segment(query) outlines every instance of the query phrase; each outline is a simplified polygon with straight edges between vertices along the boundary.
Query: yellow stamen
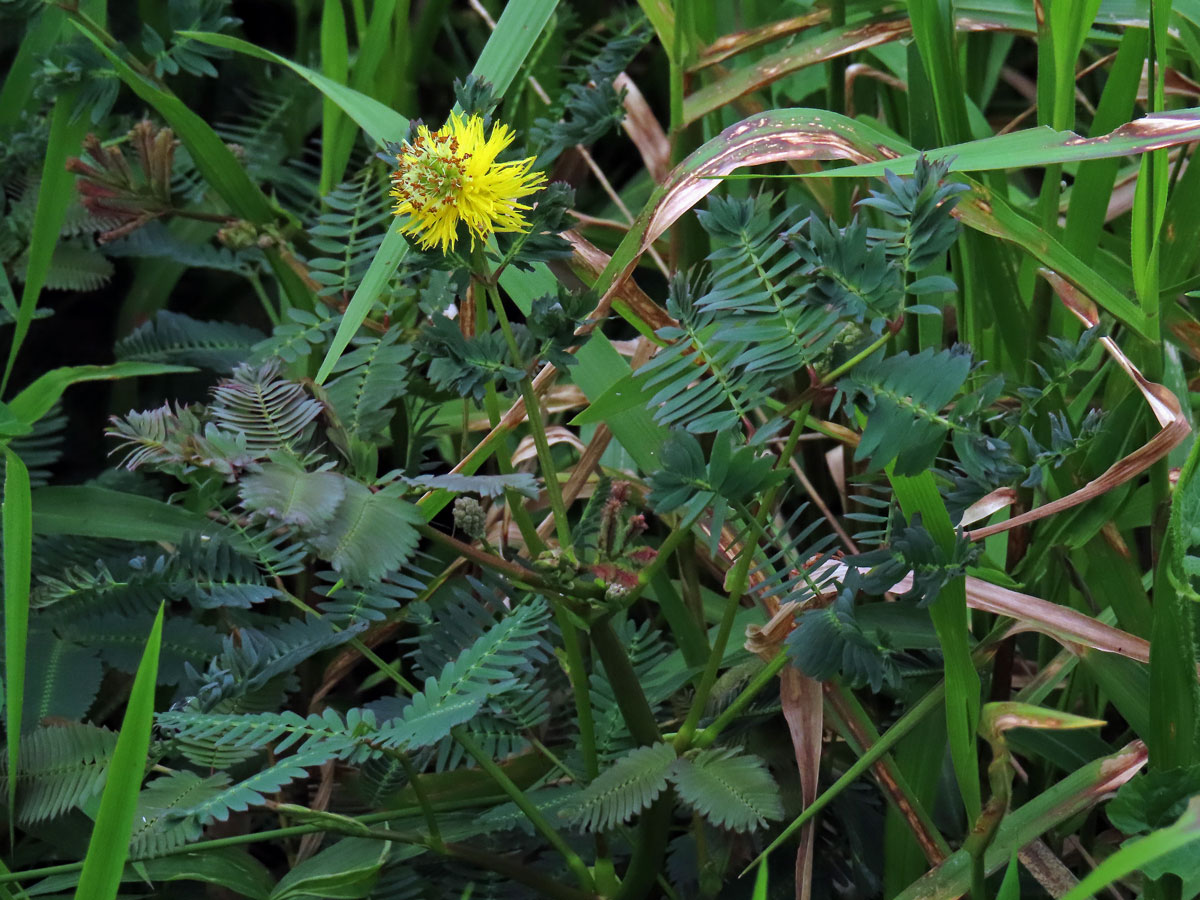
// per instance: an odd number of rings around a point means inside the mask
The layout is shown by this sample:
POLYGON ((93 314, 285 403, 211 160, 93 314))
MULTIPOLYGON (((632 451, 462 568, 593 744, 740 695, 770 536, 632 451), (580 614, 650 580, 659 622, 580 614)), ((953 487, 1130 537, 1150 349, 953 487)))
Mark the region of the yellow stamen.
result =
POLYGON ((443 253, 455 246, 459 221, 466 225, 474 248, 475 238, 484 239, 493 232, 523 232, 530 226, 523 213, 531 208, 517 201, 545 185, 544 173, 530 171, 534 158, 497 164, 496 158, 513 140, 513 132, 501 123, 493 126, 490 137, 485 138, 482 117, 452 114, 448 123, 434 133, 424 126, 419 127, 415 141, 404 145, 397 170, 393 173, 390 195, 398 200, 393 214, 410 216, 402 231, 419 236, 420 248, 427 250, 440 243, 443 253))

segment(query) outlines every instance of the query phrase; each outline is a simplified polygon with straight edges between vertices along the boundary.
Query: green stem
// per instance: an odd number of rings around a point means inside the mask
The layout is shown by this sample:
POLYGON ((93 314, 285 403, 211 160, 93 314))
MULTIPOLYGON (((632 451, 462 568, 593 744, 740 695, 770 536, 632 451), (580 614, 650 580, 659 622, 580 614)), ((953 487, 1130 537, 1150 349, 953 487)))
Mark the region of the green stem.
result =
POLYGON ((754 546, 748 544, 742 549, 729 580, 729 594, 716 638, 687 717, 677 733, 674 743, 677 752, 682 753, 691 746, 691 742, 716 681, 746 585, 750 563, 754 556, 754 546))
POLYGON ((256 274, 252 273, 246 277, 253 289, 272 326, 280 325, 280 319, 260 280, 256 274))
MULTIPOLYGON (((749 541, 744 545, 731 574, 727 581, 729 595, 716 638, 690 710, 674 741, 677 752, 681 753, 690 747, 700 720, 716 681, 746 585, 750 566, 758 541, 749 541)), ((805 403, 795 416, 787 441, 776 461, 776 471, 786 468, 796 447, 811 404, 805 403)), ((779 487, 778 483, 768 489, 759 506, 757 517, 744 517, 761 531, 763 521, 773 507, 779 487)))
POLYGON ((787 654, 782 651, 757 673, 741 692, 716 719, 696 735, 692 742, 693 747, 702 748, 710 746, 725 728, 729 726, 765 687, 773 681, 788 663, 787 654))
POLYGON ((421 782, 420 775, 412 763, 407 753, 402 751, 384 750, 387 754, 398 760, 404 769, 419 805, 424 816, 429 833, 430 847, 436 852, 442 852, 445 846, 441 836, 435 813, 421 782))
POLYGON ((656 883, 659 874, 669 835, 674 804, 674 791, 668 788, 641 817, 630 863, 623 878, 617 900, 639 900, 647 895, 656 883))
POLYGON ((582 890, 592 892, 594 887, 590 872, 580 857, 573 851, 540 811, 525 794, 460 725, 450 731, 459 743, 476 761, 482 770, 487 773, 508 796, 549 844, 561 855, 579 882, 582 890))
POLYGON ((595 729, 586 668, 578 632, 566 610, 554 603, 554 611, 562 638, 566 657, 568 678, 571 684, 578 719, 580 747, 583 758, 585 774, 588 781, 595 779, 600 771, 595 736, 595 729))
POLYGON ((591 639, 614 691, 619 707, 633 738, 640 745, 649 745, 662 741, 659 728, 636 673, 629 659, 627 651, 616 634, 608 617, 593 623, 590 633, 591 639))
POLYGON ((545 426, 541 414, 540 405, 530 378, 526 375, 521 381, 520 387, 540 463, 543 473, 543 479, 552 510, 554 514, 556 531, 560 547, 567 549, 572 546, 572 539, 567 512, 550 446, 545 433, 545 426))
MULTIPOLYGON (((514 491, 506 490, 505 495, 510 512, 520 531, 529 551, 533 555, 540 554, 546 548, 527 509, 514 491)), ((497 394, 494 383, 486 386, 485 405, 491 427, 496 429, 501 419, 497 394)), ((509 456, 501 453, 497 458, 497 464, 502 474, 512 474, 516 471, 509 456)))
POLYGON ((526 737, 530 744, 568 778, 578 784, 583 784, 583 779, 556 754, 533 734, 527 732, 526 737))
MULTIPOLYGON (((362 831, 337 828, 336 823, 324 821, 318 823, 299 825, 184 844, 156 852, 153 858, 203 852, 309 834, 327 832, 360 835, 362 831)), ((84 863, 80 861, 20 871, 0 873, 0 884, 32 880, 80 871, 84 863)), ((366 825, 422 814, 419 806, 409 806, 370 814, 354 818, 355 823, 366 825)), ((435 809, 444 812, 478 808, 483 798, 475 797, 468 800, 458 800, 437 804, 435 809)), ((136 862, 152 857, 139 857, 130 860, 136 862)))
POLYGON ((885 330, 884 334, 866 348, 838 367, 821 378, 821 385, 828 385, 873 354, 887 343, 893 336, 890 331, 885 330))
MULTIPOLYGON (((547 439, 539 402, 530 378, 527 373, 521 380, 519 385, 542 471, 547 494, 555 519, 555 525, 560 547, 567 549, 573 546, 567 513, 550 446, 547 439)), ((484 283, 494 311, 515 363, 522 369, 528 369, 521 353, 498 291, 493 278, 488 278, 484 283)))

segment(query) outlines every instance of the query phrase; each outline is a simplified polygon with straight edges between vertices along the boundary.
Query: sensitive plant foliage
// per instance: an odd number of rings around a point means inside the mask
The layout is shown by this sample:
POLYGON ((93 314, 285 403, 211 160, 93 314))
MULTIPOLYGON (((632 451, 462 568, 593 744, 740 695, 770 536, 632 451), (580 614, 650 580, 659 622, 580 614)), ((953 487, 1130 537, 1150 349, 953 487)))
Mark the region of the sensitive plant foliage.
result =
POLYGON ((534 158, 500 163, 496 158, 513 142, 514 134, 505 124, 495 124, 486 138, 484 119, 476 114, 465 118, 453 112, 448 123, 434 133, 423 125, 417 127, 415 139, 396 151, 397 168, 391 175, 391 196, 397 199, 394 214, 410 217, 403 230, 418 237, 421 248, 427 250, 439 245, 443 253, 456 247, 458 223, 465 224, 471 238, 471 246, 493 233, 528 231, 529 223, 523 214, 530 206, 517 201, 536 192, 546 181, 543 173, 530 171, 534 158))
POLYGON ((1199 328, 1183 298, 1194 284, 1195 111, 1166 110, 1165 73, 1186 90, 1195 27, 1184 12, 1033 18, 1029 10, 972 11, 972 41, 917 3, 902 23, 864 5, 774 23, 746 4, 597 11, 539 0, 509 3, 497 23, 474 7, 443 29, 438 4, 296 7, 294 29, 232 18, 224 4, 174 0, 152 22, 90 6, 0 9, 22 40, 0 92, 0 318, 14 333, 0 416, 7 461, 3 510, 5 747, 0 786, 10 831, 0 879, 14 895, 158 896, 163 890, 259 897, 738 897, 752 890, 738 874, 757 866, 756 896, 839 897, 1061 895, 1066 872, 1147 897, 1191 896, 1200 882, 1192 857, 1198 705, 1194 632, 1198 490, 1188 424, 1199 328), (135 376, 113 388, 105 461, 72 384, 135 376), (1021 130, 1019 70, 1037 89, 1037 120, 1097 136, 1021 130), (109 335, 47 289, 91 291, 87 307, 118 322, 109 367, 109 335), (736 166, 790 162, 800 179, 762 168, 720 183, 736 166), (217 74, 245 92, 198 92, 195 79, 217 74), (824 159, 882 160, 870 179, 824 159), (1032 61, 1008 30, 1056 49, 1032 61))

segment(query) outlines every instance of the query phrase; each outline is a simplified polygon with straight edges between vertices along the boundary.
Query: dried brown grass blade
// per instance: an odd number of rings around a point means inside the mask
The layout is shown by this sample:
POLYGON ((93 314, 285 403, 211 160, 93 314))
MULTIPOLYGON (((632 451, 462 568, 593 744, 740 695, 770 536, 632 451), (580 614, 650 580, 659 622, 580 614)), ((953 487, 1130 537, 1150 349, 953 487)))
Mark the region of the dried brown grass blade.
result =
MULTIPOLYGON (((1119 655, 1144 663, 1149 662, 1149 642, 1113 626, 1108 625, 1075 610, 1028 594, 996 585, 978 578, 967 576, 966 581, 967 604, 971 608, 1014 619, 1016 623, 1009 633, 1036 631, 1051 637, 1068 649, 1084 646, 1119 655)), ((911 574, 902 579, 890 590, 895 593, 902 593, 913 587, 911 574)))
POLYGON ((813 26, 828 20, 830 16, 830 9, 824 8, 798 16, 775 22, 756 28, 732 33, 722 36, 700 52, 697 61, 689 68, 688 72, 695 72, 723 61, 733 56, 771 42, 795 35, 813 26))
POLYGON ((614 81, 614 86, 618 92, 624 91, 623 105, 625 110, 622 126, 638 150, 647 169, 656 183, 661 183, 668 173, 670 165, 670 142, 664 130, 637 85, 626 73, 621 72, 614 81))
MULTIPOLYGON (((802 805, 806 808, 815 801, 818 794, 818 781, 823 739, 823 700, 821 683, 805 676, 797 667, 788 665, 780 673, 780 687, 782 711, 788 726, 801 783, 802 805)), ((797 900, 807 900, 811 897, 813 852, 815 841, 815 820, 808 822, 801 830, 800 845, 797 851, 795 870, 797 900)))

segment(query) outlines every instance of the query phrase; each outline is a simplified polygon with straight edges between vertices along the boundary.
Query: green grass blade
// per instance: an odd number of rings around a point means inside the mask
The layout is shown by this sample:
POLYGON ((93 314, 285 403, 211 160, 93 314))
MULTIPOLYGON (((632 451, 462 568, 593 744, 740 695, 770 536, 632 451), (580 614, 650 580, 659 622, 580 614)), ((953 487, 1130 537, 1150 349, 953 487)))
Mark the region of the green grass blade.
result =
MULTIPOLYGON (((389 40, 393 35, 393 22, 407 21, 408 3, 401 12, 403 19, 397 17, 397 0, 376 0, 372 7, 370 22, 353 65, 350 83, 354 89, 365 94, 373 94, 370 88, 375 81, 377 72, 389 45, 389 40)), ((403 69, 403 62, 397 61, 398 68, 403 69)))
POLYGON ((752 896, 752 900, 768 900, 769 895, 768 878, 768 871, 766 862, 764 859, 759 866, 754 888, 752 896))
MULTIPOLYGON (((201 513, 149 497, 88 485, 54 485, 40 488, 33 492, 33 530, 35 534, 85 536, 134 541, 162 541, 179 542, 190 533, 213 533, 220 530, 219 526, 201 513)), ((238 544, 236 533, 222 531, 222 536, 238 544)))
POLYGON ((965 82, 960 71, 956 42, 954 9, 949 0, 910 0, 908 7, 914 41, 917 45, 933 90, 933 98, 943 144, 959 143, 971 139, 964 89, 965 82))
POLYGON ((647 19, 651 23, 658 39, 670 60, 674 51, 675 41, 675 14, 671 3, 667 0, 638 0, 640 6, 647 19))
POLYGON ((95 365, 60 367, 42 375, 20 392, 9 404, 10 410, 27 424, 32 424, 46 415, 68 387, 81 382, 118 379, 131 377, 196 372, 192 367, 163 364, 126 361, 107 365, 95 365))
MULTIPOLYGON (((354 133, 347 128, 345 114, 334 101, 327 97, 323 99, 321 169, 319 189, 322 196, 327 195, 342 178, 353 146, 354 133)), ((335 83, 346 84, 349 76, 349 49, 344 11, 341 0, 325 0, 320 30, 321 62, 324 75, 335 83)))
POLYGON ((973 194, 958 207, 964 224, 1014 243, 1040 263, 1066 278, 1100 306, 1142 336, 1152 340, 1153 332, 1142 309, 1128 298, 1112 281, 1074 255, 1055 237, 1014 209, 1005 199, 972 182, 973 194))
MULTIPOLYGON (((1200 140, 1200 108, 1189 108, 1159 114, 1157 123, 1126 123, 1107 133, 1084 139, 1069 131, 1038 127, 969 141, 924 153, 929 160, 948 159, 950 172, 991 171, 1122 157, 1200 140)), ((832 177, 836 178, 881 176, 888 171, 904 175, 912 174, 921 153, 909 153, 898 158, 827 170, 816 175, 808 174, 777 176, 791 178, 832 177)))
POLYGON ((396 218, 391 226, 346 309, 333 340, 322 362, 315 379, 317 384, 324 384, 338 360, 366 318, 379 295, 408 252, 409 245, 401 229, 406 220, 396 218))
MULTIPOLYGON (((969 821, 977 819, 981 809, 976 733, 979 719, 981 682, 971 658, 968 608, 966 602, 965 579, 959 578, 946 585, 937 599, 929 608, 942 648, 945 668, 947 729, 956 777, 969 821)), ((920 512, 923 525, 944 550, 951 550, 955 537, 953 526, 930 472, 926 471, 916 478, 888 474, 897 498, 908 519, 920 512)))
POLYGON ((19 773, 19 750, 23 708, 31 571, 32 525, 32 508, 28 471, 19 457, 6 445, 4 495, 0 519, 3 527, 2 548, 4 568, 6 731, 9 779, 8 804, 10 823, 16 819, 16 794, 18 779, 13 773, 19 773))
MULTIPOLYGON (((985 856, 985 867, 988 873, 996 872, 1007 865, 1013 853, 1050 829, 1089 808, 1129 779, 1145 764, 1145 749, 1139 744, 1132 744, 1117 753, 1091 762, 1059 781, 1051 788, 1005 816, 985 856)), ((971 857, 967 850, 959 850, 897 896, 894 900, 953 900, 964 895, 970 887, 971 857)))
MULTIPOLYGON (((1166 149, 1155 149, 1143 156, 1136 186, 1132 217, 1131 250, 1135 288, 1155 332, 1151 339, 1158 340, 1159 322, 1159 238, 1166 207, 1168 188, 1168 161, 1166 149)), ((1168 64, 1168 24, 1173 0, 1151 0, 1148 57, 1151 77, 1147 110, 1151 117, 1157 117, 1165 107, 1165 75, 1168 64)), ((1153 365, 1147 375, 1151 378, 1158 378, 1160 365, 1153 365)))
POLYGON ((31 325, 41 291, 44 285, 72 195, 73 176, 64 168, 68 153, 77 151, 87 130, 87 119, 72 121, 71 116, 78 93, 78 89, 69 89, 57 97, 51 117, 50 131, 42 173, 28 255, 26 277, 6 365, 0 384, 0 396, 6 390, 17 356, 31 325))
POLYGON ((559 0, 512 0, 505 7, 495 28, 484 47, 471 73, 490 82, 496 95, 501 96, 506 92, 557 6, 559 0))
POLYGON ((1021 900, 1019 877, 1019 862, 1016 852, 1010 858, 1002 883, 997 893, 997 900, 1021 900))
MULTIPOLYGON (((1120 163, 1120 157, 1081 164, 1077 170, 1068 210, 1064 244, 1086 263, 1094 255, 1104 223, 1105 215, 1120 163)), ((1125 33, 1112 66, 1089 133, 1094 137, 1113 131, 1128 120, 1133 110, 1146 52, 1147 32, 1140 29, 1129 29, 1125 33)))
POLYGON ((1193 445, 1179 476, 1171 506, 1168 528, 1155 574, 1153 611, 1154 617, 1150 648, 1150 688, 1151 692, 1149 745, 1151 765, 1159 771, 1192 765, 1197 757, 1196 730, 1200 714, 1200 696, 1195 675, 1195 605, 1187 554, 1200 502, 1200 479, 1196 476, 1200 461, 1200 441, 1193 445))
POLYGON ((129 851, 130 839, 150 741, 154 712, 155 691, 162 634, 164 608, 161 604, 137 671, 108 773, 93 831, 75 895, 76 900, 111 900, 116 897, 129 851))
POLYGON ((20 40, 16 55, 11 61, 0 92, 0 127, 15 124, 32 96, 34 85, 33 75, 58 39, 66 21, 65 14, 58 8, 47 4, 32 21, 20 40))
POLYGON ((381 145, 388 141, 398 141, 404 138, 409 128, 409 119, 358 90, 339 83, 320 73, 247 41, 221 34, 203 32, 181 31, 179 35, 283 66, 299 75, 319 90, 326 98, 334 103, 365 131, 377 143, 381 145))

